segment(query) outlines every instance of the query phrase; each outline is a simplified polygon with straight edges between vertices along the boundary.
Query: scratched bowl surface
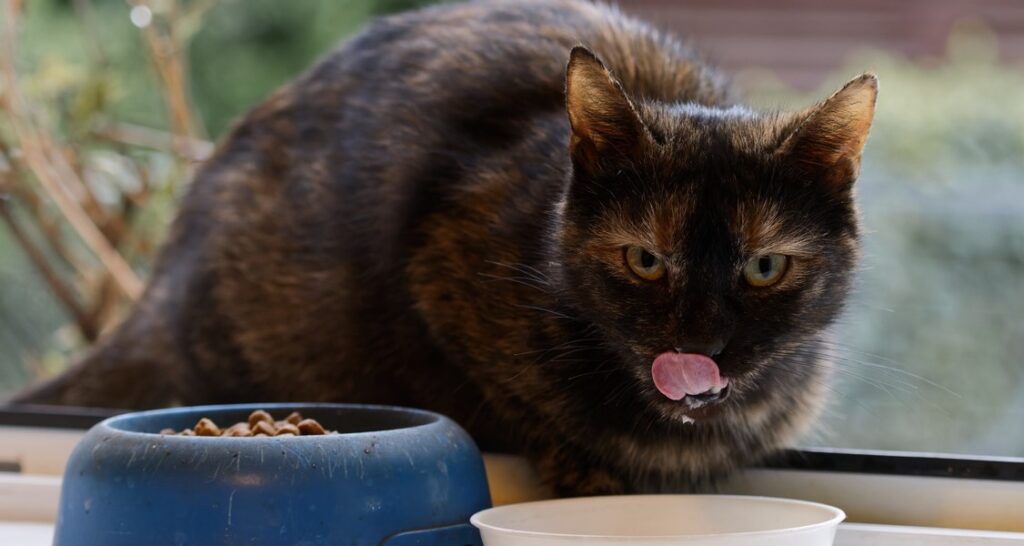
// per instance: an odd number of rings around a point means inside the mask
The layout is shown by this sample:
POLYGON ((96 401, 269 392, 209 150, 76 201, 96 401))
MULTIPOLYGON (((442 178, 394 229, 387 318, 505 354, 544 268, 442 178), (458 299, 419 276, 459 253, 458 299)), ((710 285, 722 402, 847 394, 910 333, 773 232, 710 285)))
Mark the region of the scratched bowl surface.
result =
POLYGON ((178 408, 127 414, 108 419, 92 428, 75 449, 65 471, 54 544, 60 546, 167 544, 183 545, 326 544, 407 546, 413 544, 478 545, 480 535, 467 523, 472 514, 491 505, 480 453, 467 434, 451 420, 431 412, 393 407, 328 404, 253 404, 178 408), (185 429, 207 416, 223 427, 245 419, 254 409, 265 409, 278 419, 296 410, 341 434, 292 437, 207 437, 160 435, 162 428, 185 429))

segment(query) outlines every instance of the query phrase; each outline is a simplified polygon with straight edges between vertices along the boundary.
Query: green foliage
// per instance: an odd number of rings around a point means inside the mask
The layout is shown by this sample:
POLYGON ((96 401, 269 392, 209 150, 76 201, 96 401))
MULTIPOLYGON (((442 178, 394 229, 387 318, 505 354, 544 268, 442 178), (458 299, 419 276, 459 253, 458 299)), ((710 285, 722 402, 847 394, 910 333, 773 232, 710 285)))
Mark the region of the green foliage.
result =
MULTIPOLYGON (((74 143, 75 153, 85 164, 83 176, 100 201, 114 207, 119 195, 139 184, 142 175, 153 192, 144 207, 132 213, 132 227, 141 240, 159 239, 170 223, 178 194, 188 176, 169 152, 110 145, 85 135, 113 120, 166 130, 169 124, 158 77, 148 58, 146 44, 140 31, 131 23, 129 4, 119 0, 94 0, 84 12, 75 9, 76 3, 64 0, 32 0, 21 18, 17 60, 23 90, 34 103, 45 106, 40 121, 60 142, 74 143)), ((205 21, 184 21, 178 29, 191 37, 190 62, 191 95, 211 137, 219 136, 230 122, 277 86, 294 76, 373 15, 425 2, 376 2, 372 0, 303 0, 285 3, 278 0, 221 0, 206 15, 205 21)), ((0 397, 40 374, 52 373, 66 365, 72 355, 84 346, 61 306, 4 226, 0 228, 0 296, 0 397)), ((70 251, 86 264, 96 265, 93 256, 79 247, 70 251)), ((150 264, 129 253, 128 258, 143 275, 150 264)), ((153 10, 167 9, 167 2, 149 2, 153 10)), ((0 139, 11 136, 0 117, 0 139)))
POLYGON ((221 3, 209 13, 206 24, 196 37, 190 56, 192 66, 193 90, 199 110, 213 134, 219 134, 227 124, 247 107, 255 104, 275 87, 292 78, 330 48, 339 37, 356 29, 370 14, 371 2, 281 2, 277 0, 228 0, 221 3))
MULTIPOLYGON (((433 3, 427 0, 221 0, 207 13, 202 25, 196 28, 189 55, 192 96, 210 134, 217 137, 229 123, 279 85, 301 72, 311 63, 374 16, 433 3)), ((69 2, 58 0, 32 0, 23 23, 20 51, 23 68, 46 68, 45 84, 55 86, 78 84, 80 78, 89 77, 102 81, 109 92, 106 98, 114 101, 112 112, 119 120, 160 128, 168 126, 155 74, 146 59, 145 44, 130 20, 128 4, 112 0, 92 2, 93 14, 89 19, 78 16, 69 2), (89 21, 94 22, 98 40, 91 39, 89 21)))
POLYGON ((283 82, 288 81, 333 47, 341 38, 354 32, 371 17, 430 4, 437 0, 308 0, 296 2, 283 2, 279 0, 222 0, 209 14, 202 29, 196 37, 190 56, 193 80, 193 92, 200 112, 212 134, 220 134, 231 121, 283 82))

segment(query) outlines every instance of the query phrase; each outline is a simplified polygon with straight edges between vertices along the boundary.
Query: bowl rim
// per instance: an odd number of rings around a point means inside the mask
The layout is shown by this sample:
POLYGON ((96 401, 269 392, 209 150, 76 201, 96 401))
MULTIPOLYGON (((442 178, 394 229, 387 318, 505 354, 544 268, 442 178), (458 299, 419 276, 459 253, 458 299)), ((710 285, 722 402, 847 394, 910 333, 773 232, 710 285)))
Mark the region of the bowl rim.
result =
POLYGON ((211 404, 204 405, 171 407, 129 412, 110 417, 95 425, 94 429, 113 434, 146 438, 158 437, 172 441, 240 441, 248 443, 269 440, 285 440, 276 436, 257 437, 209 436, 186 436, 131 430, 119 427, 121 421, 156 416, 201 412, 254 411, 258 409, 271 410, 313 408, 379 411, 416 415, 428 419, 421 423, 394 428, 323 435, 295 436, 287 438, 288 442, 317 440, 321 441, 370 435, 379 436, 442 425, 447 418, 441 414, 417 408, 389 405, 313 402, 275 402, 267 403, 211 404))
POLYGON ((610 495, 554 499, 505 505, 489 508, 473 514, 470 519, 470 523, 482 531, 494 531, 517 536, 525 536, 537 538, 550 538, 596 540, 620 540, 627 539, 632 542, 658 541, 684 539, 701 539, 758 536, 767 536, 783 534, 799 534, 830 527, 835 527, 847 518, 845 512, 839 508, 821 503, 790 498, 746 495, 690 494, 650 494, 646 495, 610 495), (658 497, 711 498, 730 500, 743 500, 766 501, 777 504, 785 504, 819 508, 832 514, 831 518, 821 522, 795 527, 754 531, 746 531, 726 533, 682 534, 632 536, 599 534, 551 533, 507 528, 481 522, 481 517, 490 512, 498 511, 512 506, 566 504, 582 500, 601 499, 622 499, 625 503, 630 499, 649 499, 658 497))

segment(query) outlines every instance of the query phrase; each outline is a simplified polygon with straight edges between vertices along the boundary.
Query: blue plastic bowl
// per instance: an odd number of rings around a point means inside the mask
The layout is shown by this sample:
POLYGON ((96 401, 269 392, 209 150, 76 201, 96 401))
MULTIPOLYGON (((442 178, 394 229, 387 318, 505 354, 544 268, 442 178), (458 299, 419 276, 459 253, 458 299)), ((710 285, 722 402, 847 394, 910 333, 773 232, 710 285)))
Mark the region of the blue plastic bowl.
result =
POLYGON ((181 545, 320 545, 480 545, 479 533, 467 523, 471 515, 491 505, 482 459, 474 443, 457 424, 438 414, 406 408, 331 404, 262 404, 176 408, 127 414, 110 418, 92 428, 73 451, 65 472, 54 542, 56 546, 181 545), (279 420, 294 410, 315 419, 338 435, 290 437, 204 437, 159 435, 163 428, 185 429, 194 425, 202 417, 209 417, 222 427, 245 420, 251 411, 263 408, 279 420))

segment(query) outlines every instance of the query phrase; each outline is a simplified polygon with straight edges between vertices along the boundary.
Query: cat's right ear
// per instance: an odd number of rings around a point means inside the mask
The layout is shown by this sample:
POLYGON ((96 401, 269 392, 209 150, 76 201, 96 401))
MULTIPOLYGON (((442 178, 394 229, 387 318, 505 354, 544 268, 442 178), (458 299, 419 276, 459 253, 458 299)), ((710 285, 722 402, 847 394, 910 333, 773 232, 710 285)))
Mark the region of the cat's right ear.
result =
POLYGON ((802 120, 779 147, 776 153, 797 165, 808 177, 819 180, 838 190, 849 190, 858 175, 862 153, 873 119, 878 89, 877 78, 872 74, 865 74, 850 81, 842 88, 820 104, 796 116, 802 120))
POLYGON ((566 99, 567 111, 571 127, 570 148, 574 166, 590 174, 634 158, 651 137, 632 103, 626 95, 621 85, 595 55, 585 47, 577 46, 572 49, 566 75, 566 99))

